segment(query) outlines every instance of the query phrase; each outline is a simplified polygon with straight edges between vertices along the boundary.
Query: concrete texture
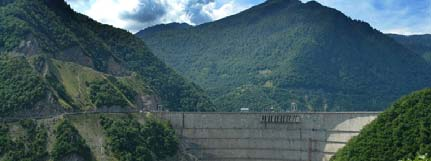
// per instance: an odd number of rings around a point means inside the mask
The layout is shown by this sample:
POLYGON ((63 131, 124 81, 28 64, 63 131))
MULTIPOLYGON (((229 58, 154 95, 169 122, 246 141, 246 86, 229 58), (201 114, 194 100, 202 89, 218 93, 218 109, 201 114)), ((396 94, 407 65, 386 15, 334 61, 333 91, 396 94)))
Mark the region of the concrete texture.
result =
POLYGON ((155 116, 163 119, 170 120, 185 145, 187 145, 186 149, 200 160, 217 161, 327 161, 337 150, 345 145, 349 139, 357 135, 362 128, 376 118, 379 113, 367 112, 344 112, 342 113, 154 113, 155 116))

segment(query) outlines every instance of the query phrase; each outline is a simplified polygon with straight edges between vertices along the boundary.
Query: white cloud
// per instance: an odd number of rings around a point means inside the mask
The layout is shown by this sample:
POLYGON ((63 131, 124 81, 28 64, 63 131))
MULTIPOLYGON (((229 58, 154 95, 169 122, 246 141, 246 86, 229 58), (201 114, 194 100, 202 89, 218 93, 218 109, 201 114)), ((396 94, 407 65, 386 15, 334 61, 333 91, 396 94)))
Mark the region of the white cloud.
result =
MULTIPOLYGON (((144 28, 158 24, 176 22, 184 22, 189 24, 196 25, 210 21, 217 20, 237 13, 264 1, 265 0, 65 0, 76 10, 100 22, 112 25, 116 27, 125 29, 131 32, 136 32, 144 28)), ((413 34, 431 33, 431 0, 416 0, 415 3, 407 1, 395 0, 356 0, 352 1, 342 0, 317 0, 318 2, 341 11, 350 17, 370 23, 374 27, 386 33, 413 34)), ((305 2, 311 0, 301 0, 305 2)))
POLYGON ((147 27, 162 23, 183 22, 194 25, 196 25, 210 21, 217 20, 230 15, 235 14, 250 7, 253 4, 240 2, 242 0, 220 0, 216 1, 212 0, 67 0, 68 3, 76 10, 102 23, 109 24, 119 28, 123 28, 132 32, 136 32, 147 27))
POLYGON ((137 7, 139 2, 138 0, 116 1, 118 0, 95 0, 95 1, 88 10, 83 11, 83 14, 87 15, 92 18, 102 23, 109 24, 119 28, 125 28, 131 23, 133 23, 129 20, 125 20, 120 17, 120 13, 126 12, 127 11, 131 12, 136 9, 136 5, 137 7))
POLYGON ((225 17, 232 15, 251 7, 251 5, 249 4, 241 4, 234 1, 229 1, 219 7, 218 8, 216 3, 214 3, 208 4, 208 5, 204 7, 204 12, 211 17, 212 20, 218 20, 225 17))

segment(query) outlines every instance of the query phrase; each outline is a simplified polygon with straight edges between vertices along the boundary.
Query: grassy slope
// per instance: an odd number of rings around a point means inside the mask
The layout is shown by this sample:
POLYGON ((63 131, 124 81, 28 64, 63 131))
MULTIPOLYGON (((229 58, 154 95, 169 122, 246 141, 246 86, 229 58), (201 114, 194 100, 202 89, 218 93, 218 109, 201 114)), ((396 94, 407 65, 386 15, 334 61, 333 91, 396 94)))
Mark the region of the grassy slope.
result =
MULTIPOLYGON (((108 80, 109 75, 96 71, 93 69, 72 63, 53 60, 52 67, 54 67, 53 71, 57 71, 57 75, 63 86, 67 94, 73 101, 71 103, 85 110, 96 108, 90 97, 90 90, 88 84, 90 82, 108 80)), ((124 77, 116 77, 123 85, 131 89, 134 89, 134 93, 135 92, 142 96, 150 94, 152 92, 145 85, 146 83, 142 80, 136 77, 130 76, 124 77)), ((127 98, 121 90, 116 85, 110 82, 117 92, 121 93, 121 98, 127 101, 130 107, 136 107, 135 100, 131 100, 127 98)))

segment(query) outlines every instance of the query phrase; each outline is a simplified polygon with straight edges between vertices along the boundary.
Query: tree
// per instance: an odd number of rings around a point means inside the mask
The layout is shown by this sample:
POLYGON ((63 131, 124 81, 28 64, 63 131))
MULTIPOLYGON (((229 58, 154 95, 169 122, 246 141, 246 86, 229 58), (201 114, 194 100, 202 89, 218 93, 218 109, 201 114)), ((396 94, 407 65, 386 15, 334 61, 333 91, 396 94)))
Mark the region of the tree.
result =
POLYGON ((57 126, 54 132, 56 140, 54 144, 53 150, 51 155, 53 160, 56 161, 60 160, 63 158, 73 154, 79 155, 81 157, 86 161, 90 161, 94 160, 89 147, 87 146, 85 141, 81 136, 75 127, 67 120, 62 120, 57 126))

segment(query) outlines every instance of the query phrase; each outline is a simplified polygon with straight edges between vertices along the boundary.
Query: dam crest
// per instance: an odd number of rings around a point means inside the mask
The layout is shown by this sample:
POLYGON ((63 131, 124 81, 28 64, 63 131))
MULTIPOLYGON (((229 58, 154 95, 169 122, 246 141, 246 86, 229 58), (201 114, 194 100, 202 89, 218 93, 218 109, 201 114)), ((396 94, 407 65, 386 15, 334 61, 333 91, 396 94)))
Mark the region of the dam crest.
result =
POLYGON ((375 119, 379 113, 377 112, 332 112, 310 113, 189 113, 155 112, 154 116, 170 121, 188 151, 200 160, 207 161, 327 161, 334 155, 337 150, 341 148, 353 137, 358 135, 361 129, 375 119))

